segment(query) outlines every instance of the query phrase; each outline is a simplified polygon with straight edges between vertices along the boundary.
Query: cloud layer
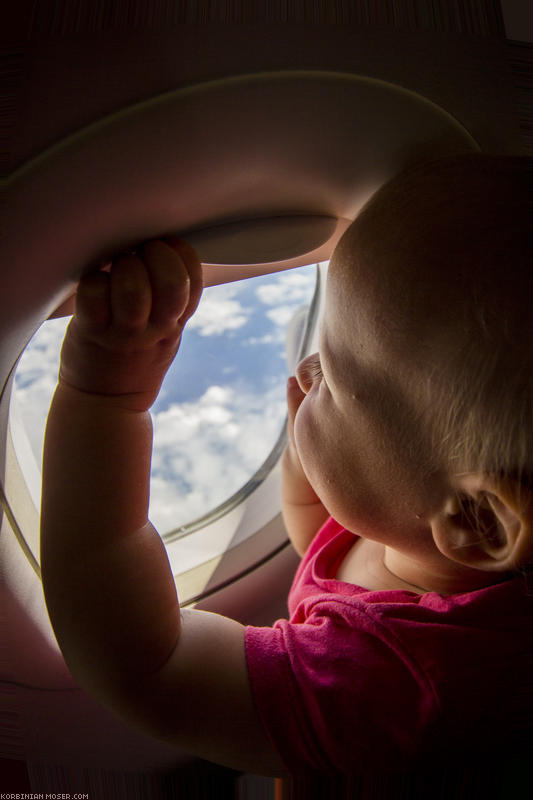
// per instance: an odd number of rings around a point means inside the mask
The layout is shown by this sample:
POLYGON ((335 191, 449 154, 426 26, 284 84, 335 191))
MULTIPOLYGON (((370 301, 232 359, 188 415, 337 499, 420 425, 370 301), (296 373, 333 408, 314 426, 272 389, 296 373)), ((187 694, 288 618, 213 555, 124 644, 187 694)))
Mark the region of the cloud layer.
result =
POLYGON ((266 394, 253 393, 247 388, 211 386, 197 402, 173 404, 166 410, 154 415, 154 453, 153 457, 150 512, 152 521, 159 530, 167 530, 193 520, 225 501, 250 479, 269 454, 278 437, 285 418, 285 397, 279 386, 275 386, 266 394))

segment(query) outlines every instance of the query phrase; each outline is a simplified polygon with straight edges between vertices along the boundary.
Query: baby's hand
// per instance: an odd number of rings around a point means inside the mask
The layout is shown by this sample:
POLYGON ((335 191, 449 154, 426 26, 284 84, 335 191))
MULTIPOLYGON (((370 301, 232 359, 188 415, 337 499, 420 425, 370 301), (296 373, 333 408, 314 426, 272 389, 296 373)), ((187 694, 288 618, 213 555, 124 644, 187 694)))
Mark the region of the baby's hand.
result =
POLYGON ((289 440, 283 454, 281 462, 282 483, 281 487, 282 511, 284 522, 290 539, 299 556, 304 554, 319 528, 327 518, 328 513, 306 477, 296 446, 294 436, 294 421, 299 408, 305 397, 304 393, 295 377, 290 377, 287 386, 288 426, 289 440))
POLYGON ((295 417, 301 403, 306 396, 300 387, 297 378, 294 376, 290 376, 287 382, 286 397, 287 397, 288 425, 288 434, 290 443, 295 449, 294 432, 294 423, 295 417))
POLYGON ((300 460, 296 447, 294 436, 294 420, 299 407, 305 396, 297 381, 296 377, 292 376, 288 378, 287 387, 287 409, 288 441, 283 456, 283 464, 284 468, 287 473, 293 473, 298 479, 307 481, 300 460))
POLYGON ((60 381, 84 392, 113 398, 118 404, 135 411, 146 411, 155 400, 164 376, 177 352, 185 323, 196 309, 202 292, 202 278, 200 261, 190 246, 174 238, 147 242, 137 255, 122 255, 115 259, 109 272, 92 272, 81 279, 78 289, 75 314, 67 330, 61 353, 60 381))

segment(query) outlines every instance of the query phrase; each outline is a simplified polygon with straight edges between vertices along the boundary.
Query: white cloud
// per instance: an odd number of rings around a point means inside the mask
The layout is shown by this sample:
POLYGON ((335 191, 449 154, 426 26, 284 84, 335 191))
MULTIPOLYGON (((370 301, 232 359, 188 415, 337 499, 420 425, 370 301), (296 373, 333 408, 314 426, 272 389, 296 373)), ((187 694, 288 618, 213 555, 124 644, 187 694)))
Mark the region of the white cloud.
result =
POLYGON ((249 389, 212 386, 195 402, 172 405, 166 410, 154 415, 154 449, 152 469, 150 517, 158 529, 163 532, 187 523, 208 512, 239 490, 253 475, 270 453, 279 435, 285 416, 285 402, 283 388, 276 387, 268 392, 254 392, 249 389))
POLYGON ((265 315, 275 326, 274 330, 259 337, 250 337, 244 342, 246 345, 285 344, 287 335, 287 327, 297 312, 304 307, 308 307, 312 297, 316 281, 316 273, 314 267, 303 268, 304 271, 290 271, 278 274, 275 281, 257 287, 255 293, 257 298, 265 306, 275 306, 264 311, 265 315))
POLYGON ((302 303, 308 303, 314 289, 316 281, 316 273, 313 267, 304 272, 296 271, 289 271, 280 273, 278 278, 275 282, 260 286, 256 290, 256 296, 263 303, 267 305, 276 305, 280 303, 298 305, 302 303))
POLYGON ((250 310, 244 308, 238 300, 234 299, 239 290, 239 286, 223 285, 209 288, 203 295, 200 305, 194 315, 187 323, 188 329, 195 329, 202 336, 220 335, 228 331, 237 329, 246 324, 250 316, 250 310))
POLYGON ((244 341, 244 344, 249 345, 259 345, 284 343, 286 336, 285 330, 278 330, 275 332, 266 334, 260 337, 251 337, 244 341))
POLYGON ((285 336, 285 329, 293 317, 298 307, 294 305, 284 305, 268 310, 265 315, 277 326, 283 330, 285 336))

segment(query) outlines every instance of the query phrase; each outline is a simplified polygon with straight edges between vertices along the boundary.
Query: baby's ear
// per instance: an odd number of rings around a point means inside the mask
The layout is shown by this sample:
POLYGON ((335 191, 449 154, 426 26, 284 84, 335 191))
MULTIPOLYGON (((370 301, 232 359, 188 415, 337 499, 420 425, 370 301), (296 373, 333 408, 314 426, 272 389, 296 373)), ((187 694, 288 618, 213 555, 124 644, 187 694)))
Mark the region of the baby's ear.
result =
POLYGON ((433 536, 438 549, 450 559, 475 569, 496 572, 505 572, 533 561, 533 491, 512 479, 503 480, 493 476, 479 473, 470 473, 454 478, 453 488, 439 512, 431 521, 433 536))

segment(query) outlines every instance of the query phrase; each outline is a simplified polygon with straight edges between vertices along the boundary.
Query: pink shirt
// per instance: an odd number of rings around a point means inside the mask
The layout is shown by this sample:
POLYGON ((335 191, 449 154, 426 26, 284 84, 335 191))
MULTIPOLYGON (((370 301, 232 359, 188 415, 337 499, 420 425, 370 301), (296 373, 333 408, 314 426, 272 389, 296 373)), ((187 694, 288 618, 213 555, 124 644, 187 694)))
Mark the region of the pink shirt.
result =
POLYGON ((430 755, 445 756, 445 752, 499 754, 503 745, 524 744, 533 717, 532 666, 532 600, 522 576, 475 592, 445 596, 431 592, 421 595, 402 590, 371 591, 333 578, 355 537, 330 518, 317 534, 299 566, 289 596, 290 620, 278 620, 271 628, 247 627, 245 640, 249 675, 255 702, 264 727, 290 772, 358 773, 377 768, 405 768, 430 755))

